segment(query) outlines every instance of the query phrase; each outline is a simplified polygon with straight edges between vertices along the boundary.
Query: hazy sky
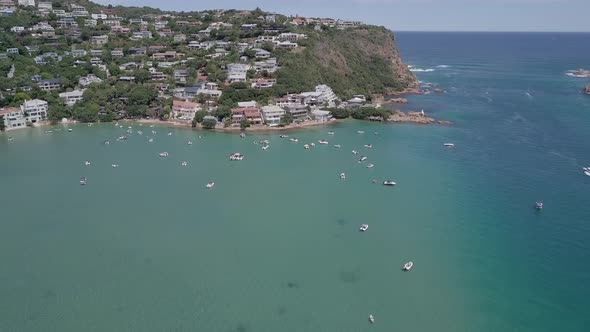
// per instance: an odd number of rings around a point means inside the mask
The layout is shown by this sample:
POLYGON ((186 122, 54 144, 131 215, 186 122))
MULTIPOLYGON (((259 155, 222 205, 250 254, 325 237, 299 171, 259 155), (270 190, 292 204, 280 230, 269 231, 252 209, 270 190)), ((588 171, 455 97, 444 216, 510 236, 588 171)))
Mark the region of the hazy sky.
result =
POLYGON ((274 11, 285 14, 328 17, 359 20, 368 23, 382 25, 394 30, 427 31, 577 31, 590 32, 590 0, 338 0, 216 0, 212 1, 196 0, 98 0, 99 3, 157 7, 167 10, 199 10, 217 8, 253 9, 257 6, 267 11, 274 11))

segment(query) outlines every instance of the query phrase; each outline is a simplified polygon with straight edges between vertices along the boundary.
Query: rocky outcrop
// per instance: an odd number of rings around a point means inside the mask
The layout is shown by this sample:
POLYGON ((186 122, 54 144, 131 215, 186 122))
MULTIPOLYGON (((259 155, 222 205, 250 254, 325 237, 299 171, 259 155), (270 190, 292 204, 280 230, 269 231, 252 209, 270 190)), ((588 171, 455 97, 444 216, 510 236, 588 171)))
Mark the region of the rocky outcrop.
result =
POLYGON ((423 113, 421 112, 409 111, 404 113, 404 112, 397 110, 387 120, 387 122, 400 123, 404 123, 427 124, 431 124, 436 123, 436 119, 428 117, 423 113))

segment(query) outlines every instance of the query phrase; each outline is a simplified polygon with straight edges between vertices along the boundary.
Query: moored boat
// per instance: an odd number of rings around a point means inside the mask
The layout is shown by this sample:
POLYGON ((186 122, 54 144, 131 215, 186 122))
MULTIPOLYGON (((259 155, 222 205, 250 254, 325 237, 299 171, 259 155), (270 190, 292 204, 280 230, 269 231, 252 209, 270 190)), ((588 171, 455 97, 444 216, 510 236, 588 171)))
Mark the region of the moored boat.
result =
POLYGON ((193 143, 193 142, 189 140, 187 143, 188 145, 192 145, 193 143))
POLYGON ((374 166, 374 164, 369 164, 368 163, 367 168, 373 168, 374 166))
POLYGON ((268 145, 264 145, 263 147, 262 145, 262 150, 267 150, 269 146, 268 145))
POLYGON ((278 136, 281 138, 286 138, 290 137, 287 135, 283 135, 285 134, 278 136))
POLYGON ((588 176, 590 176, 590 171, 584 171, 584 174, 588 176))
POLYGON ((360 153, 356 150, 352 150, 352 152, 354 155, 358 155, 360 153))
POLYGON ((158 154, 160 155, 158 156, 163 157, 167 157, 169 155, 168 152, 162 152, 158 154))
POLYGON ((307 144, 305 144, 304 147, 304 149, 308 149, 311 147, 307 144))
POLYGON ((91 162, 87 160, 86 160, 84 164, 87 166, 91 165, 91 162))
POLYGON ((446 147, 454 147, 455 146, 454 143, 444 143, 443 145, 446 147))
POLYGON ((367 161, 367 157, 365 156, 360 156, 362 157, 358 160, 361 162, 365 161, 366 159, 367 161))
POLYGON ((405 271, 411 271, 409 270, 413 267, 413 263, 412 261, 408 261, 410 262, 405 263, 402 269, 405 271))
POLYGON ((383 185, 390 186, 394 186, 397 184, 393 181, 389 180, 385 180, 383 183, 383 185))
POLYGON ((290 138, 290 141, 293 142, 298 142, 298 139, 294 138, 290 138))
POLYGON ((360 130, 356 132, 359 134, 363 134, 366 132, 362 131, 360 131, 360 130))
POLYGON ((183 161, 181 164, 181 166, 188 166, 188 162, 187 161, 183 161))
POLYGON ((120 166, 117 164, 114 164, 110 165, 114 168, 116 168, 120 166))
POLYGON ((364 147, 368 148, 372 148, 373 147, 372 144, 365 144, 364 147))
POLYGON ((229 160, 235 161, 239 161, 243 160, 244 156, 238 152, 237 152, 235 153, 234 153, 229 156, 229 160))
POLYGON ((333 146, 335 147, 333 148, 341 148, 341 145, 337 144, 333 146))
POLYGON ((213 182, 209 182, 206 186, 206 188, 210 189, 211 188, 216 184, 213 182))
POLYGON ((364 232, 368 230, 368 224, 362 224, 360 228, 360 231, 364 232))
POLYGON ((243 138, 247 137, 246 136, 246 134, 242 132, 241 134, 240 132, 240 137, 243 138))
POLYGON ((544 205, 542 201, 537 201, 535 204, 535 208, 538 210, 544 209, 543 208, 544 205))
POLYGON ((86 185, 87 183, 87 178, 85 177, 81 177, 79 181, 80 185, 86 185))
POLYGON ((345 173, 341 173, 340 176, 341 179, 346 179, 346 177, 345 173))
POLYGON ((324 140, 319 140, 318 143, 320 144, 324 144, 325 145, 329 144, 329 142, 324 140))
POLYGON ((336 134, 332 131, 328 132, 328 135, 332 135, 336 134))
POLYGON ((375 321, 375 319, 373 315, 371 313, 369 316, 369 321, 372 325, 375 321))

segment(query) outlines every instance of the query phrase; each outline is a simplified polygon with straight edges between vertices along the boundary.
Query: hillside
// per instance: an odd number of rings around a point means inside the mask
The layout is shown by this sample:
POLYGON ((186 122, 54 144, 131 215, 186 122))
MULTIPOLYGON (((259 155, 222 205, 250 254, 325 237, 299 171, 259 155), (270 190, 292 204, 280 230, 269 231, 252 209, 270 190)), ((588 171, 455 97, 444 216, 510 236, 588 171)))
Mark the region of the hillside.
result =
POLYGON ((393 33, 382 27, 364 26, 359 28, 344 30, 331 30, 310 34, 306 48, 297 52, 291 52, 279 55, 279 60, 282 66, 278 81, 284 88, 295 92, 307 90, 318 84, 326 84, 332 87, 337 94, 345 97, 349 97, 354 94, 385 94, 411 87, 417 84, 416 76, 403 63, 396 45, 393 33))

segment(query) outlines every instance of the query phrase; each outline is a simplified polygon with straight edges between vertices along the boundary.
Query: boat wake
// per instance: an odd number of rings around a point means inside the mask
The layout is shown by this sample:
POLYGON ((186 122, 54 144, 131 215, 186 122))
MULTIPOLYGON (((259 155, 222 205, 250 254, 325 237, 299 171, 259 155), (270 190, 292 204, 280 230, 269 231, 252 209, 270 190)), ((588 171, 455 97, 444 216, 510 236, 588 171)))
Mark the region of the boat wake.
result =
POLYGON ((423 69, 421 68, 415 68, 411 67, 409 70, 412 72, 433 72, 436 70, 432 68, 423 69))
POLYGON ((436 68, 449 68, 452 66, 448 65, 437 65, 436 68))

